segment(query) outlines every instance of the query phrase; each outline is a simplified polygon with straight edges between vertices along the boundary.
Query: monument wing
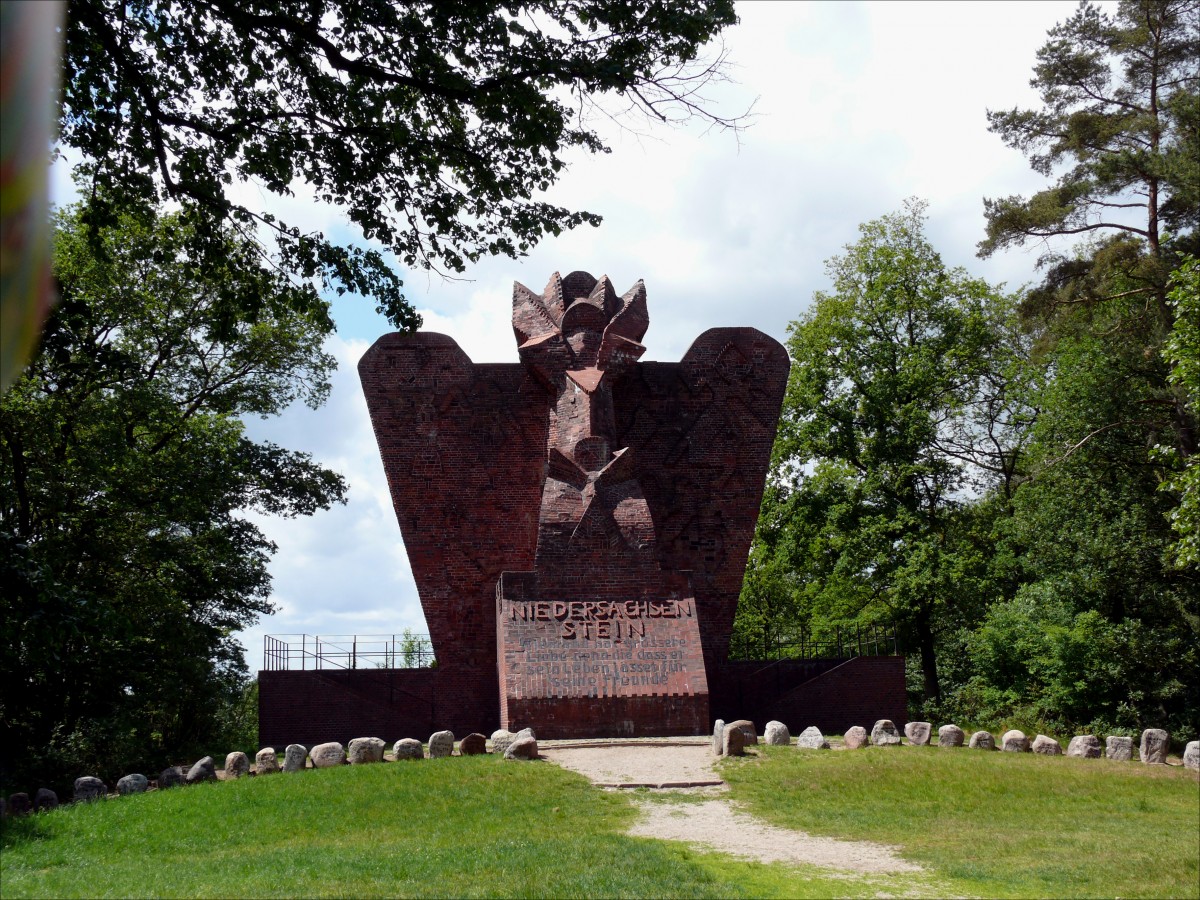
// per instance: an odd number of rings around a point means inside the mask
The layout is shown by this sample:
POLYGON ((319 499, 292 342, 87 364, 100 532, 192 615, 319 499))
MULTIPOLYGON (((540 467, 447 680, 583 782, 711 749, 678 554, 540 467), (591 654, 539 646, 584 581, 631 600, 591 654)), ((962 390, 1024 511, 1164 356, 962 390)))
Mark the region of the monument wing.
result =
POLYGON ((661 565, 668 570, 690 570, 706 655, 715 660, 725 659, 750 544, 757 518, 789 368, 787 353, 780 343, 754 328, 716 328, 702 333, 679 363, 644 362, 620 381, 614 392, 619 442, 632 449, 645 495, 656 525, 661 565))
POLYGON ((358 368, 398 520, 439 664, 476 666, 495 679, 495 589, 502 570, 533 568, 545 461, 549 399, 546 392, 521 364, 474 364, 451 337, 434 333, 394 334, 383 335, 361 358, 358 368))

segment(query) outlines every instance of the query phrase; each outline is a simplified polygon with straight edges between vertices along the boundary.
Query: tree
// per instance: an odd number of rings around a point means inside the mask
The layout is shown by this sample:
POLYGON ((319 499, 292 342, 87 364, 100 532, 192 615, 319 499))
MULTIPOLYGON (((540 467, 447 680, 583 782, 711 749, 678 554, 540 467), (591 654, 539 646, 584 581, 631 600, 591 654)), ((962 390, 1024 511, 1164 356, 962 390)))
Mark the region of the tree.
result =
MULTIPOLYGON (((1048 253, 1040 263, 1047 269, 1043 284, 1025 299, 1026 312, 1050 319, 1064 309, 1133 296, 1144 298, 1158 320, 1153 339, 1160 344, 1171 330, 1175 315, 1167 297, 1167 281, 1185 252, 1197 253, 1200 219, 1200 4, 1193 0, 1123 0, 1111 16, 1084 0, 1075 15, 1050 31, 1049 41, 1040 49, 1031 84, 1040 91, 1043 109, 988 112, 990 129, 1028 156, 1034 170, 1048 177, 1057 174, 1056 183, 1028 198, 984 199, 988 236, 979 246, 981 256, 1030 241, 1090 234, 1095 239, 1078 254, 1048 253)), ((1185 458, 1197 452, 1196 418, 1181 391, 1171 391, 1176 447, 1185 458)))
POLYGON ((94 230, 77 209, 58 217, 53 264, 62 299, 47 324, 40 349, 21 380, 0 401, 0 620, 0 717, 6 737, 0 762, 6 781, 36 770, 48 777, 85 771, 118 774, 121 767, 170 761, 213 738, 225 707, 239 700, 246 672, 234 634, 270 610, 267 561, 275 546, 240 513, 252 509, 285 516, 306 515, 343 499, 345 482, 307 456, 245 437, 241 416, 275 414, 295 400, 315 406, 324 401, 334 360, 320 349, 333 324, 310 286, 294 287, 285 276, 251 264, 257 248, 227 230, 221 236, 224 264, 214 268, 190 255, 196 226, 186 213, 121 219, 116 227, 94 230), (253 298, 254 315, 230 298, 253 298))
POLYGON ((1012 359, 999 326, 1010 307, 998 291, 958 269, 948 269, 923 235, 925 204, 911 201, 903 211, 860 226, 862 238, 828 263, 833 293, 817 292, 812 310, 789 327, 788 348, 793 361, 755 552, 784 560, 801 608, 826 621, 883 619, 898 622, 920 655, 926 697, 939 697, 936 638, 979 593, 985 567, 967 502, 983 484, 1011 482, 1019 443, 1006 436, 1011 410, 988 389, 1003 380, 1012 359))
POLYGON ((249 237, 261 226, 275 235, 269 262, 303 280, 319 276, 336 288, 373 296, 396 327, 414 329, 420 320, 404 299, 400 280, 376 251, 336 245, 323 234, 308 234, 235 198, 238 184, 253 183, 273 194, 287 195, 298 180, 312 186, 320 202, 341 205, 367 241, 377 241, 406 265, 460 271, 483 255, 521 256, 545 234, 601 220, 594 213, 570 211, 537 198, 557 180, 573 147, 592 153, 607 150, 588 119, 597 97, 614 94, 652 120, 677 121, 693 115, 727 128, 738 123, 709 111, 702 89, 722 74, 722 59, 700 60, 700 48, 735 21, 732 0, 637 4, 607 0, 536 0, 476 3, 304 0, 70 0, 67 14, 62 142, 85 155, 86 221, 104 227, 122 210, 150 209, 162 199, 181 203, 195 222, 190 251, 199 259, 215 259, 228 224, 249 237))

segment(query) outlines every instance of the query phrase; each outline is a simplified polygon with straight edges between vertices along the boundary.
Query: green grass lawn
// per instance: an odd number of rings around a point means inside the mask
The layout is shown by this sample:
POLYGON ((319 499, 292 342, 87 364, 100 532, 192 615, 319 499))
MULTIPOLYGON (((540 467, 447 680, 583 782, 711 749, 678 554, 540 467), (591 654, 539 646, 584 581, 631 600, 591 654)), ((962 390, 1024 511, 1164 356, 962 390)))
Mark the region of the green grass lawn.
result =
MULTIPOLYGON (((579 776, 546 763, 524 764, 481 756, 350 767, 195 786, 71 807, 6 823, 0 845, 0 897, 114 896, 318 896, 815 897, 848 896, 1198 896, 1200 788, 1194 773, 1126 764, 905 747, 830 753, 759 747, 759 757, 722 763, 733 796, 770 822, 822 834, 887 842, 927 868, 923 874, 900 876, 855 876, 804 866, 762 865, 623 834, 635 814, 628 794, 599 791, 579 776)), ((641 793, 662 802, 688 802, 690 795, 641 793)))
POLYGON ((758 748, 761 757, 724 761, 721 767, 735 798, 766 821, 815 834, 876 841, 900 847, 903 856, 935 872, 948 892, 990 897, 1200 897, 1200 782, 1195 773, 1181 768, 1034 755, 904 746, 841 752, 798 751, 793 748, 758 748))

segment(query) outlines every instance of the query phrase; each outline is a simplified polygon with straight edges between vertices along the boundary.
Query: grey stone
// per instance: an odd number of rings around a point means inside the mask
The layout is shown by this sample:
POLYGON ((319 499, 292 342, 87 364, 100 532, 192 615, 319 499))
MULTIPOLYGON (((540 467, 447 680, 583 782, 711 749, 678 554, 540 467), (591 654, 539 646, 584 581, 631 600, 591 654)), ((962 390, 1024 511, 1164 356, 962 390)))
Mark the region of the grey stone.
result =
POLYGON ((969 749, 975 749, 995 751, 997 749, 995 740, 992 734, 986 731, 977 731, 972 734, 969 744, 969 749))
POLYGON ((1133 738, 1126 736, 1122 736, 1112 735, 1107 737, 1105 742, 1106 748, 1106 758, 1118 761, 1130 761, 1132 758, 1133 738))
POLYGON ((807 728, 798 736, 796 745, 798 749, 829 750, 830 746, 828 742, 824 737, 820 729, 815 726, 811 726, 807 728))
POLYGON ((26 815, 33 811, 33 804, 27 792, 16 792, 9 796, 7 804, 7 814, 14 817, 26 815))
POLYGON ((941 748, 957 748, 962 747, 965 739, 965 733, 961 728, 953 724, 947 724, 938 728, 938 746, 941 748))
POLYGON ((1166 764, 1170 741, 1168 732, 1161 729, 1145 729, 1142 734, 1139 750, 1140 761, 1146 764, 1166 764))
MULTIPOLYGON (((443 730, 433 733, 430 737, 428 742, 429 758, 442 758, 451 756, 454 748, 455 736, 450 730, 443 730)), ((518 732, 517 740, 521 740, 523 736, 518 732)), ((532 735, 527 736, 532 739, 532 735)))
POLYGON ((768 745, 777 746, 786 746, 790 744, 791 738, 789 731, 784 723, 773 720, 767 723, 764 733, 764 743, 768 745))
POLYGON ((1182 759, 1184 767, 1192 769, 1200 770, 1200 741, 1192 741, 1187 743, 1182 759))
POLYGON ((498 729, 492 733, 490 740, 492 744, 492 752, 503 755, 516 737, 513 733, 505 729, 498 729))
POLYGON ((247 754, 241 751, 233 751, 227 755, 225 763, 225 773, 227 778, 236 779, 248 775, 250 771, 250 763, 247 754))
POLYGON ((733 727, 740 729, 743 733, 745 738, 744 746, 758 745, 758 736, 755 724, 749 720, 741 719, 727 723, 726 729, 733 727))
POLYGON ((504 759, 515 760, 533 760, 538 758, 538 746, 535 738, 527 736, 525 737, 519 737, 510 744, 504 754, 504 759))
POLYGON ((128 774, 119 779, 116 786, 117 792, 121 795, 125 795, 145 792, 149 786, 149 781, 143 774, 128 774))
POLYGON ((283 768, 284 773, 292 773, 304 770, 306 767, 306 762, 308 755, 308 751, 305 746, 297 744, 290 744, 285 749, 285 754, 283 768))
POLYGON ((516 738, 532 738, 536 740, 536 735, 533 728, 527 726, 515 733, 516 738))
POLYGON ((33 804, 35 811, 47 811, 55 809, 59 806, 59 800, 57 794, 53 790, 46 788, 39 788, 35 794, 33 804))
POLYGON ((728 723, 722 731, 722 756, 743 756, 746 739, 745 731, 736 727, 736 723, 728 723))
POLYGON ((405 738, 397 741, 393 748, 394 759, 399 760, 424 759, 424 751, 421 742, 415 739, 409 738, 405 738))
POLYGON ((1028 738, 1023 732, 1014 729, 1006 732, 1002 737, 1001 742, 1001 749, 1005 752, 1028 752, 1030 749, 1030 743, 1028 738))
POLYGON ((326 742, 313 747, 309 754, 314 768, 323 768, 339 766, 346 763, 345 751, 343 745, 338 742, 326 742))
POLYGON ((1081 758, 1100 758, 1103 753, 1099 739, 1093 735, 1077 735, 1070 740, 1066 752, 1066 756, 1081 758))
POLYGON ((910 744, 917 746, 925 746, 929 744, 932 731, 932 727, 931 723, 925 722, 907 722, 904 728, 904 733, 910 744))
POLYGON ((870 739, 865 729, 861 726, 853 726, 845 732, 843 737, 845 749, 857 749, 870 745, 870 739))
POLYGON ((487 752, 486 745, 487 740, 485 736, 479 733, 472 733, 463 738, 459 744, 459 751, 461 756, 468 756, 484 754, 487 752))
POLYGON ((714 755, 718 756, 722 755, 722 737, 725 726, 724 719, 716 719, 714 726, 711 743, 711 748, 714 755))
POLYGON ((272 747, 261 748, 256 754, 255 763, 257 774, 262 775, 278 773, 280 768, 276 752, 272 747))
POLYGON ((83 776, 74 781, 74 802, 83 802, 102 799, 107 795, 107 785, 98 778, 93 776, 83 776))
POLYGON ((1060 744, 1056 739, 1039 733, 1034 739, 1031 746, 1032 752, 1042 755, 1058 756, 1063 754, 1063 750, 1060 744))
POLYGON ((354 738, 349 743, 347 750, 349 764, 358 764, 375 763, 384 761, 385 742, 378 737, 354 738))
POLYGON ((186 774, 180 766, 173 766, 165 769, 160 773, 157 782, 157 789, 162 790, 181 785, 186 784, 186 774))
POLYGON ((189 770, 185 778, 186 783, 190 785, 210 780, 216 780, 215 762, 211 756, 206 756, 194 764, 189 770))
POLYGON ((876 721, 873 727, 870 736, 871 744, 879 746, 897 746, 901 744, 901 734, 892 720, 883 719, 876 721))

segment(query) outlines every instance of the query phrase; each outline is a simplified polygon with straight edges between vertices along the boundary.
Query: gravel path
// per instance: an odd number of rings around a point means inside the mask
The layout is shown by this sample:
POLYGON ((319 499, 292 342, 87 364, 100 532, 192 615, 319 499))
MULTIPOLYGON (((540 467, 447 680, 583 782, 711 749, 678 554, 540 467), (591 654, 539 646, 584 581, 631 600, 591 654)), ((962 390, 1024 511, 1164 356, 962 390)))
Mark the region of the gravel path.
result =
POLYGON ((719 795, 713 796, 714 785, 723 785, 713 766, 715 760, 707 740, 682 742, 640 741, 553 745, 539 749, 542 756, 559 765, 581 773, 600 786, 614 787, 691 785, 678 789, 711 797, 705 800, 676 803, 645 801, 638 804, 643 816, 630 830, 631 835, 689 842, 699 847, 759 861, 812 865, 860 873, 897 873, 922 871, 920 867, 899 857, 894 849, 880 844, 817 837, 762 822, 719 795))

